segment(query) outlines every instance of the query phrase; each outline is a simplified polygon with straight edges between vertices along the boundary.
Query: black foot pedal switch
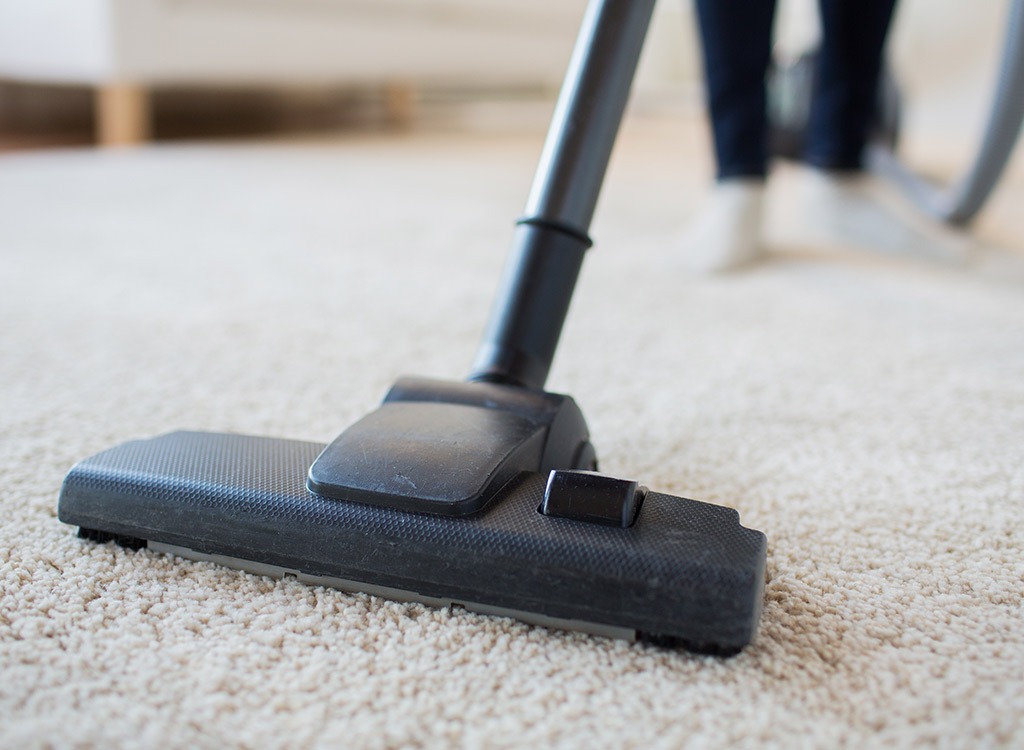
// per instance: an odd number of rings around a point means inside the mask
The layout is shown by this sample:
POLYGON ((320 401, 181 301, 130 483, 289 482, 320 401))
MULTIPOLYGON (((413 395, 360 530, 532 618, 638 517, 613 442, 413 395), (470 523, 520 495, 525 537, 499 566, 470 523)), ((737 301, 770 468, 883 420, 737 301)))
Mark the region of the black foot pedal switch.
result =
POLYGON ((635 481, 620 479, 590 471, 580 471, 554 470, 549 475, 540 511, 545 515, 557 518, 563 518, 625 528, 632 526, 648 489, 635 481))

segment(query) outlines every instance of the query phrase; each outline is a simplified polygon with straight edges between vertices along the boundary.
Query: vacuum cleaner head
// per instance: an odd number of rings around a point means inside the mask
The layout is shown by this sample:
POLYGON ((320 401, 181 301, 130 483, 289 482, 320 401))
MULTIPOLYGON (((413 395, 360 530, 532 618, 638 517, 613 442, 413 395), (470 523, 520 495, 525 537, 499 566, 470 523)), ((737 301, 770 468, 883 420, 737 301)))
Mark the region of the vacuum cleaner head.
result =
POLYGON ((68 473, 59 498, 59 520, 79 526, 83 537, 207 560, 257 573, 440 606, 458 605, 477 612, 515 617, 532 623, 721 654, 735 653, 751 640, 759 617, 765 574, 766 537, 741 525, 735 510, 648 491, 637 483, 579 470, 530 471, 522 465, 543 466, 544 446, 557 455, 556 443, 576 446, 579 460, 593 463, 572 399, 508 386, 406 380, 397 385, 381 409, 355 425, 331 446, 262 437, 186 432, 126 443, 80 462, 68 473), (368 429, 377 433, 385 452, 368 451, 344 478, 311 480, 333 464, 334 454, 368 429), (396 433, 377 429, 401 405, 427 409, 411 421, 451 412, 437 421, 443 435, 405 423, 404 449, 392 450, 396 433), (488 429, 511 415, 513 440, 475 442, 470 430, 482 420, 488 429), (550 413, 557 432, 524 407, 527 402, 572 404, 550 413), (461 393, 463 403, 424 401, 427 395, 461 393), (504 392, 517 413, 493 406, 504 392), (441 437, 442 444, 425 455, 417 448, 441 437), (465 504, 464 488, 485 488, 465 504), (331 497, 310 490, 322 484, 332 487, 331 497), (362 485, 346 498, 345 481, 362 485), (464 403, 473 394, 484 407, 464 403), (456 495, 461 499, 451 506, 444 499, 456 495))

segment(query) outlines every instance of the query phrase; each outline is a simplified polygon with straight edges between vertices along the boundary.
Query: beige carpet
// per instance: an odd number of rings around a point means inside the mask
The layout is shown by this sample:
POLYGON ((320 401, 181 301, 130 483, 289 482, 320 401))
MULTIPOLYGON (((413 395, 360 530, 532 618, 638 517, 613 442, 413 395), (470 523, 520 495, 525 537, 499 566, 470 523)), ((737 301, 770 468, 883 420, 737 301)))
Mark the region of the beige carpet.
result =
POLYGON ((1024 747, 1024 266, 1020 174, 1013 176, 978 229, 984 245, 963 268, 803 246, 789 200, 796 174, 784 171, 773 188, 775 260, 744 274, 713 280, 688 279, 673 268, 673 234, 693 212, 708 165, 672 126, 632 125, 614 165, 587 265, 549 386, 575 395, 587 413, 606 471, 646 480, 652 487, 738 508, 745 523, 768 534, 770 578, 761 629, 753 645, 733 660, 701 657, 320 589, 80 540, 54 516, 60 479, 74 461, 118 442, 186 427, 327 441, 372 406, 403 372, 461 378, 468 369, 539 148, 536 137, 419 137, 291 144, 167 147, 115 154, 73 151, 3 156, 0 169, 0 747, 39 747, 803 747, 1024 747))

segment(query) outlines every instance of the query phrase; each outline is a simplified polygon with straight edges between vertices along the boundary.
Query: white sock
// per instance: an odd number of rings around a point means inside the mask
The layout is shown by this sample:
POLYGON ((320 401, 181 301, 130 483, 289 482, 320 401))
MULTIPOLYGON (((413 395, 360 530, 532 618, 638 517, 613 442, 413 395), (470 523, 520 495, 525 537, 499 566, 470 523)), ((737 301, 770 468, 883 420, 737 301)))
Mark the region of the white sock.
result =
POLYGON ((765 186, 762 179, 735 178, 718 181, 711 191, 700 214, 687 229, 683 237, 681 262, 689 271, 697 273, 711 273, 729 271, 755 262, 763 256, 761 237, 765 186))
POLYGON ((956 263, 964 261, 970 245, 968 237, 921 213, 891 185, 875 175, 860 173, 843 175, 810 168, 805 174, 801 212, 803 228, 816 244, 831 245, 847 249, 923 259, 947 263, 956 263))

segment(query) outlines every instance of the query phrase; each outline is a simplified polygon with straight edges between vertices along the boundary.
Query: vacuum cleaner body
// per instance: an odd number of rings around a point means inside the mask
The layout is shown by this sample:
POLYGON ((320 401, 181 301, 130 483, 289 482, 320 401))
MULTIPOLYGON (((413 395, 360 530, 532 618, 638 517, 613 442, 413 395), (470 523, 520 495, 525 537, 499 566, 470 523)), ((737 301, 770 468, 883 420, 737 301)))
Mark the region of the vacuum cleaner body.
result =
MULTIPOLYGON (((771 66, 767 79, 767 88, 770 151, 774 156, 793 161, 801 161, 804 153, 806 137, 810 122, 812 97, 815 90, 820 51, 815 48, 786 63, 776 63, 771 66)), ((894 152, 898 143, 901 126, 903 104, 900 89, 889 66, 883 64, 879 77, 874 116, 871 128, 871 139, 874 144, 894 152)))
POLYGON ((456 605, 542 624, 723 654, 735 653, 753 638, 761 609, 766 561, 766 537, 741 525, 735 510, 650 491, 637 482, 598 474, 596 456, 583 415, 573 399, 543 389, 589 238, 587 233, 655 0, 592 0, 580 33, 524 217, 520 222, 492 316, 468 383, 408 378, 398 381, 379 408, 341 433, 330 445, 248 436, 185 432, 126 443, 80 462, 67 474, 58 503, 59 520, 79 527, 80 536, 216 562, 254 572, 441 606, 456 605))

